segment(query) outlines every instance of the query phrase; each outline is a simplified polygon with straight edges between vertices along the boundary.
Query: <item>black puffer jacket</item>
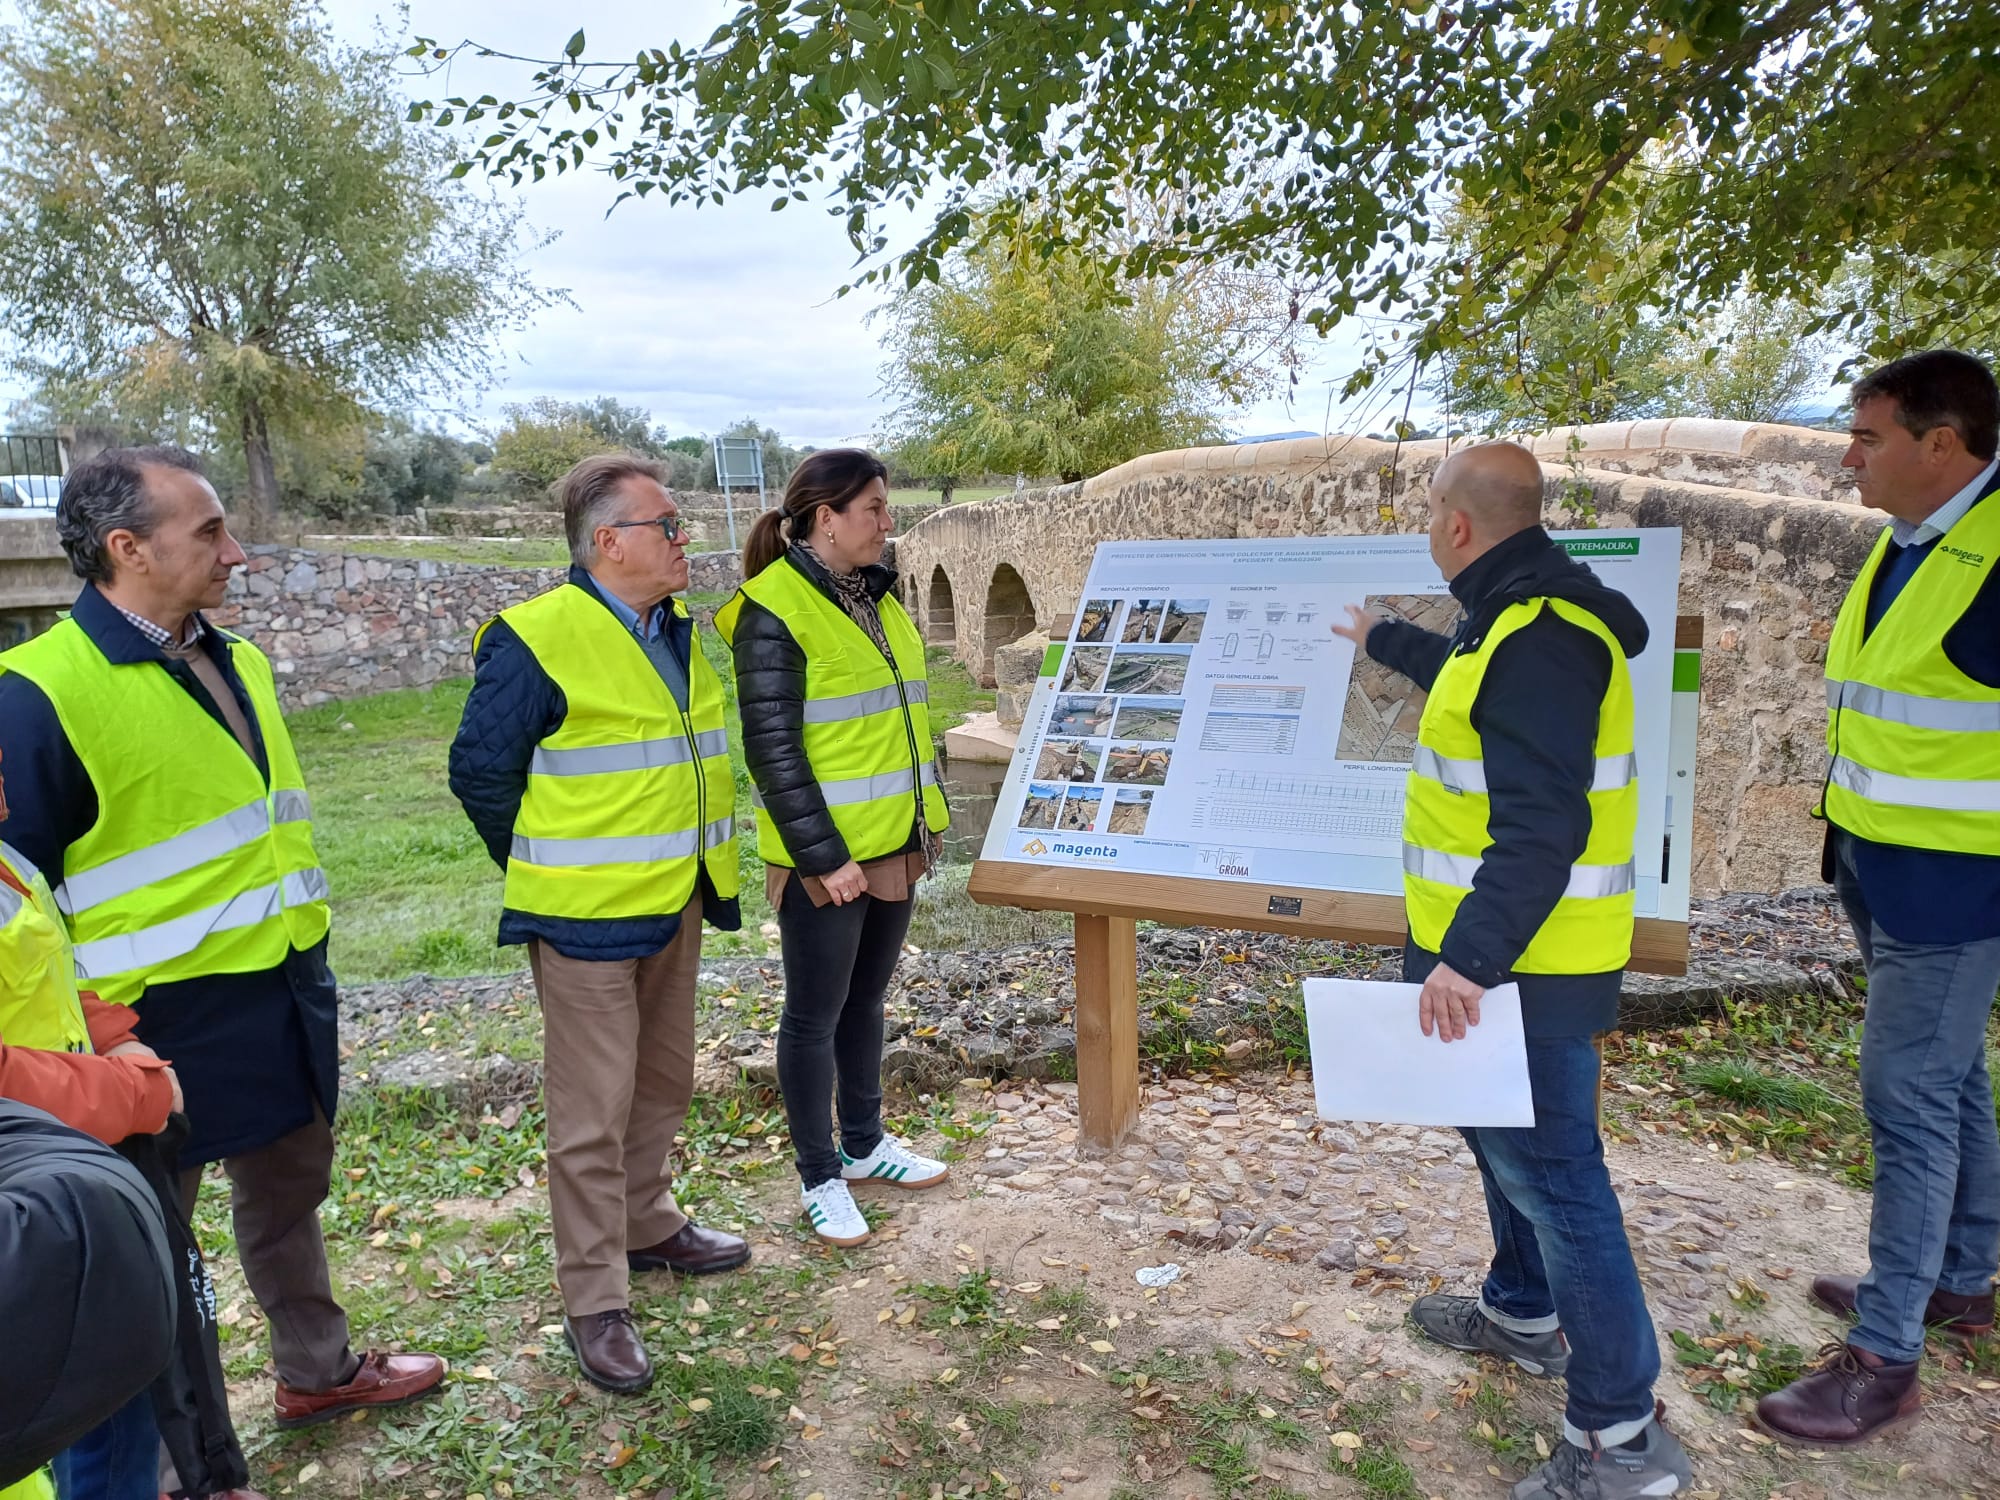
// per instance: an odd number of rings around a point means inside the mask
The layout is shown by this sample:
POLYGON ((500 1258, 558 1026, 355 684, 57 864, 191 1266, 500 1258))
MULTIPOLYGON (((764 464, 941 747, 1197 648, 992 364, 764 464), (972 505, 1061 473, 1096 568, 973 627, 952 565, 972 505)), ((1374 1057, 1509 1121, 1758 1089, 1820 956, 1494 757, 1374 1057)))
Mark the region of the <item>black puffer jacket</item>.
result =
POLYGON ((144 1179, 106 1146, 27 1105, 0 1100, 0 1323, 10 1346, 0 1369, 0 1489, 13 1484, 82 1437, 151 1382, 172 1356, 177 1313, 175 1268, 158 1201, 144 1179))
MULTIPOLYGON (((750 774, 800 874, 827 876, 849 861, 849 848, 834 823, 806 753, 803 734, 807 658, 784 620, 745 594, 732 640, 745 758, 750 774)), ((795 568, 837 605, 839 600, 818 563, 795 547, 770 566, 795 568)), ((898 575, 886 566, 872 566, 861 570, 872 598, 879 601, 893 590, 898 575)))
MULTIPOLYGON (((1490 847, 1441 944, 1442 955, 1408 945, 1403 978, 1419 983, 1440 959, 1483 988, 1518 979, 1527 1033, 1537 1036, 1587 1035, 1615 1025, 1622 971, 1581 975, 1514 974, 1511 967, 1554 908, 1589 837, 1598 714, 1611 674, 1611 655, 1598 637, 1546 611, 1495 649, 1470 715, 1481 738, 1488 785, 1490 847)), ((1569 601, 1597 616, 1630 659, 1646 649, 1646 622, 1624 595, 1608 587, 1537 526, 1507 538, 1469 565, 1449 585, 1466 614, 1450 638, 1399 620, 1376 625, 1366 640, 1368 654, 1428 690, 1451 655, 1477 650, 1500 615, 1513 604, 1540 597, 1569 601)))

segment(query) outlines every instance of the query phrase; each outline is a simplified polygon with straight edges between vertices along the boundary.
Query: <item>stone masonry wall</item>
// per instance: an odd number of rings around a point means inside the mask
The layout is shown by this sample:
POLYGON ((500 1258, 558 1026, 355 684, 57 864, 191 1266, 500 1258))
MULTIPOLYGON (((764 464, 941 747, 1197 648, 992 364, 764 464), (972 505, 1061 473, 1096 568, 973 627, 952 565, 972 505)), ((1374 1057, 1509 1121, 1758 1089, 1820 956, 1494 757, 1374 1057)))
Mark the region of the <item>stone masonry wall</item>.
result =
MULTIPOLYGON (((1587 444, 1633 468, 1699 465, 1708 482, 1581 464, 1602 527, 1679 526, 1683 533, 1681 611, 1704 618, 1702 719, 1695 816, 1694 891, 1776 890, 1817 880, 1821 827, 1807 816, 1824 772, 1822 669, 1833 617, 1883 518, 1849 502, 1780 492, 1810 468, 1835 489, 1839 438, 1798 430, 1710 422, 1698 449, 1633 449, 1586 428, 1587 444)), ((1089 481, 960 506, 937 514, 899 540, 906 598, 924 626, 935 574, 944 571, 955 606, 951 628, 959 660, 980 664, 1000 642, 985 640, 988 594, 1003 565, 1024 579, 1041 629, 1075 610, 1095 544, 1104 539, 1183 539, 1416 532, 1427 525, 1427 486, 1442 445, 1406 444, 1393 481, 1390 444, 1336 437, 1149 455, 1089 481)), ((1575 526, 1559 505, 1572 472, 1564 441, 1538 440, 1548 480, 1548 524, 1575 526)))
MULTIPOLYGON (((251 548, 248 567, 232 578, 227 603, 211 615, 217 623, 248 636, 272 658, 283 706, 295 708, 397 688, 423 686, 472 672, 472 637, 478 626, 501 610, 556 585, 565 577, 565 568, 512 568, 262 546, 251 548)), ((690 592, 728 592, 741 580, 735 552, 692 555, 690 592)))

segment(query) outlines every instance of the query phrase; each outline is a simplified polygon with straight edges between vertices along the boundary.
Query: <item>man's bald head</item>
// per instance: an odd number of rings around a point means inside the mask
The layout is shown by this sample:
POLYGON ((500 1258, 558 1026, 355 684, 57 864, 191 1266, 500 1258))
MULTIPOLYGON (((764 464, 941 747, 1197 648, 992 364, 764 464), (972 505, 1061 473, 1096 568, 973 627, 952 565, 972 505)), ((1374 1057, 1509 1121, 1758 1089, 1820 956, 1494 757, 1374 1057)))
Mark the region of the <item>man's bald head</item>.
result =
POLYGON ((1540 523, 1544 488, 1542 466, 1529 450, 1513 442, 1490 442, 1459 450, 1445 459, 1433 476, 1429 488, 1432 554, 1448 580, 1491 546, 1540 523))
POLYGON ((1512 442, 1491 442, 1460 450, 1447 458, 1433 477, 1430 492, 1452 508, 1466 512, 1481 535, 1496 541, 1540 522, 1544 489, 1541 466, 1529 449, 1512 442))

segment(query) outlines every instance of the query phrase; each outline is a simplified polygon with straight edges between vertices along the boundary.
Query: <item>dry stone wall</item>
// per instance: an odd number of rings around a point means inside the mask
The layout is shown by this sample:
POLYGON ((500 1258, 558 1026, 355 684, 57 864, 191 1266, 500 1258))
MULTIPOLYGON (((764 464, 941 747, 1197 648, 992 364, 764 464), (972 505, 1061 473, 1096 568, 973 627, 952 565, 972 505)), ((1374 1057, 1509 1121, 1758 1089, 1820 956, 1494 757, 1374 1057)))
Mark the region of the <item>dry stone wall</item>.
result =
MULTIPOLYGON (((1548 483, 1547 521, 1553 526, 1578 524, 1562 507, 1567 487, 1583 486, 1603 527, 1677 526, 1683 530, 1682 612, 1704 619, 1702 724, 1694 834, 1694 890, 1778 890, 1817 881, 1821 827, 1807 816, 1824 773, 1822 672, 1833 617, 1884 518, 1839 497, 1839 438, 1803 430, 1711 422, 1699 424, 1613 424, 1537 439, 1548 483)), ((1398 460, 1390 445, 1335 437, 1148 455, 1092 480, 946 509, 899 539, 906 598, 933 640, 948 634, 959 659, 977 667, 1022 630, 1014 578, 1025 584, 1035 621, 1044 630, 1076 608, 1095 543, 1108 539, 1186 539, 1415 532, 1427 526, 1427 482, 1442 457, 1441 444, 1406 444, 1398 460)))
MULTIPOLYGON (((283 706, 295 708, 397 688, 418 687, 472 672, 472 635, 482 623, 503 609, 556 585, 566 574, 565 568, 512 568, 263 546, 251 548, 248 566, 233 577, 225 605, 211 614, 217 623, 248 636, 272 658, 283 706)), ((726 592, 741 580, 737 553, 691 555, 691 592, 726 592)))

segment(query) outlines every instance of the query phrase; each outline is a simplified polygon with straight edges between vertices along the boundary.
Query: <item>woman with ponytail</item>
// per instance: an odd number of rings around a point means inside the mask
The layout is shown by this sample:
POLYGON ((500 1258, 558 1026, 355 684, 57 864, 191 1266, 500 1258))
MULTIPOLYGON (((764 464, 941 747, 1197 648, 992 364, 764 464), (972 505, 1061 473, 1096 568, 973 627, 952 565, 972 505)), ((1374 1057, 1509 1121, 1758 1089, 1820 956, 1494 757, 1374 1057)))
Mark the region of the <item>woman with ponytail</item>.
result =
POLYGON ((743 553, 745 584, 716 616, 716 627, 733 648, 746 759, 758 794, 756 817, 770 903, 778 915, 787 993, 778 1036, 776 1065, 801 1178, 803 1209, 820 1238, 844 1247, 864 1242, 870 1233, 847 1184, 872 1178, 913 1189, 943 1183, 948 1169, 883 1131, 880 1081, 884 998, 910 922, 915 884, 934 861, 947 818, 927 715, 927 687, 922 640, 893 591, 896 575, 879 561, 890 530, 885 465, 863 449, 832 449, 808 455, 793 474, 780 506, 758 517, 743 553), (837 1099, 841 1140, 834 1142, 830 1119, 837 1099))

